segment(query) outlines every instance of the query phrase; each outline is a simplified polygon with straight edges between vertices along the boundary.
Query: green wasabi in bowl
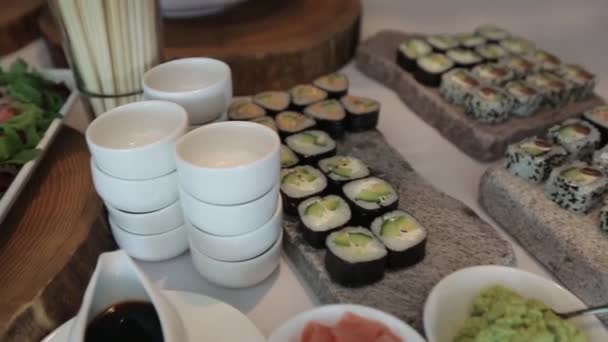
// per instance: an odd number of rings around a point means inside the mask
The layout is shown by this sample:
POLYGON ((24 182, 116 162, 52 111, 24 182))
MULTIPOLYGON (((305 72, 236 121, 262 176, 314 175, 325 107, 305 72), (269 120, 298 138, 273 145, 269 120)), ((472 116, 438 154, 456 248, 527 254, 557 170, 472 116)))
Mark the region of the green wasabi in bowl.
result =
POLYGON ((500 286, 493 286, 482 291, 474 300, 471 315, 465 322, 453 341, 458 342, 517 342, 521 341, 534 342, 586 342, 587 338, 576 326, 558 317, 543 303, 534 299, 526 299, 510 289, 500 286))

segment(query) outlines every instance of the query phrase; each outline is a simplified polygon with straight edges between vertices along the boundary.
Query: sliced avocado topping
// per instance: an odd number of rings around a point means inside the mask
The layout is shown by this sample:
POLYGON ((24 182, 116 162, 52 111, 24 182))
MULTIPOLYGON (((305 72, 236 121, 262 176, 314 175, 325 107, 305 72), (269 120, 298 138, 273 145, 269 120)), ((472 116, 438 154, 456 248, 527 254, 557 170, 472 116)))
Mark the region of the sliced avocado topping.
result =
POLYGON ((367 245, 372 239, 370 236, 365 234, 356 232, 348 233, 351 242, 357 246, 360 247, 367 245))
POLYGON ((349 237, 349 233, 345 232, 341 232, 337 234, 336 235, 333 241, 336 245, 345 247, 349 247, 351 245, 351 241, 349 237))
POLYGON ((331 172, 338 175, 343 177, 347 177, 347 178, 352 176, 353 171, 351 168, 345 167, 336 167, 331 170, 331 172))
POLYGON ((326 197, 319 202, 327 209, 331 211, 335 211, 339 206, 339 202, 336 198, 330 197, 326 197))
POLYGON ((562 177, 573 182, 578 183, 583 185, 588 184, 594 181, 602 176, 602 173, 598 170, 590 168, 586 168, 572 167, 562 172, 562 177))
POLYGON ((559 131, 558 136, 562 139, 568 141, 577 140, 586 137, 590 133, 590 129, 583 125, 577 123, 562 127, 559 131))
POLYGON ((366 202, 370 202, 379 203, 383 201, 391 192, 390 188, 384 183, 377 182, 373 184, 367 188, 361 191, 354 199, 366 202))
POLYGON ((301 143, 306 144, 312 144, 323 147, 327 145, 327 142, 324 136, 319 136, 309 133, 303 132, 298 135, 298 139, 301 143))
POLYGON ((551 150, 552 146, 551 144, 543 140, 537 139, 536 140, 523 143, 520 147, 523 151, 532 156, 539 156, 546 153, 551 150))
POLYGON ((358 232, 340 232, 334 237, 333 241, 336 245, 346 247, 365 247, 372 239, 372 237, 366 234, 358 232))
POLYGON ((319 200, 309 205, 305 210, 305 214, 310 216, 321 217, 323 216, 326 211, 326 209, 319 200))
POLYGON ((298 168, 300 169, 294 170, 283 176, 281 180, 281 184, 286 184, 297 185, 301 183, 308 183, 314 181, 317 177, 309 172, 307 169, 303 168, 298 168))
POLYGON ((298 160, 294 153, 290 151, 287 147, 282 146, 280 151, 280 155, 281 167, 288 167, 297 163, 299 161, 298 160))
POLYGON ((411 218, 406 216, 399 216, 392 218, 388 219, 383 222, 380 232, 380 235, 387 237, 399 237, 403 233, 411 232, 417 228, 415 221, 411 218))

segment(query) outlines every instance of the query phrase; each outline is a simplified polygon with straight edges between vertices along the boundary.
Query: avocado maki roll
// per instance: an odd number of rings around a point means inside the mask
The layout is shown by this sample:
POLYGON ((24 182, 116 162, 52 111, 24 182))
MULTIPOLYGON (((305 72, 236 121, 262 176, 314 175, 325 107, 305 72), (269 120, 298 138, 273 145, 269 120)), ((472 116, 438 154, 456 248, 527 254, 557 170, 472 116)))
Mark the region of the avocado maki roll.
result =
POLYGON ((263 125, 271 129, 276 132, 278 132, 276 124, 273 118, 268 116, 264 116, 262 117, 256 118, 249 121, 254 122, 263 125))
POLYGON ((424 39, 420 38, 412 38, 399 45, 397 52, 397 64, 406 71, 413 72, 415 71, 417 66, 416 61, 418 58, 429 54, 432 52, 432 48, 424 39))
POLYGON ((342 187, 342 191, 353 212, 353 217, 356 223, 364 226, 368 226, 374 218, 389 211, 397 209, 399 198, 397 193, 393 187, 386 181, 376 177, 368 177, 349 182, 342 187))
POLYGON ((256 94, 253 98, 253 102, 259 106, 265 109, 268 115, 273 116, 280 112, 287 110, 289 106, 291 101, 289 93, 282 91, 268 91, 256 94))
POLYGON ((535 50, 535 44, 532 42, 526 39, 518 37, 512 37, 501 40, 499 43, 499 45, 509 52, 513 54, 520 55, 525 55, 535 50))
POLYGON ((530 137, 520 142, 508 146, 506 154, 505 167, 510 173, 527 181, 538 184, 546 180, 553 168, 560 165, 565 161, 568 154, 564 148, 555 144, 550 141, 535 137, 530 137))
POLYGON ((373 129, 377 126, 380 108, 380 103, 372 99, 357 96, 347 95, 342 97, 340 101, 346 112, 346 129, 352 132, 359 132, 373 129))
POLYGON ((233 101, 228 110, 228 116, 230 120, 250 120, 262 117, 266 115, 266 111, 262 107, 252 102, 251 98, 241 99, 233 101))
POLYGON ((601 105, 588 110, 583 113, 583 119, 589 122, 593 125, 599 130, 601 137, 600 141, 600 145, 608 143, 608 105, 601 105))
POLYGON ((441 75, 450 70, 454 66, 454 62, 445 55, 437 53, 434 53, 418 58, 417 63, 417 68, 414 74, 415 79, 422 84, 431 87, 438 87, 441 82, 441 75))
POLYGON ((523 81, 511 81, 506 84, 505 87, 506 92, 513 98, 513 106, 511 112, 514 115, 522 117, 530 116, 536 111, 537 111, 541 104, 543 99, 541 94, 534 88, 523 81))
POLYGON ((454 36, 459 42, 462 47, 469 49, 473 49, 478 46, 487 44, 486 43, 486 39, 483 37, 477 34, 473 33, 462 33, 454 36))
POLYGON ((285 112, 278 113, 275 118, 276 125, 280 136, 283 139, 293 134, 301 132, 305 130, 313 129, 316 125, 316 121, 310 117, 297 112, 291 111, 283 111, 285 112))
POLYGON ((325 258, 325 267, 332 281, 346 287, 359 287, 377 282, 383 278, 386 265, 386 261, 387 251, 385 247, 379 240, 375 238, 371 231, 362 227, 347 227, 327 235, 326 243, 327 251, 325 258))
POLYGON ((449 58, 454 62, 456 67, 461 68, 471 68, 483 61, 483 58, 475 52, 468 49, 460 48, 455 48, 447 51, 446 54, 448 58, 449 58))
POLYGON ((596 77, 578 65, 569 64, 560 66, 555 72, 564 80, 572 85, 572 89, 571 96, 574 101, 579 101, 590 97, 593 93, 596 82, 596 77))
POLYGON ((608 205, 604 205, 600 210, 599 217, 600 220, 599 227, 602 231, 607 232, 608 232, 608 205))
POLYGON ((328 235, 346 225, 351 219, 351 209, 342 197, 334 195, 329 195, 324 197, 312 197, 302 202, 298 207, 298 212, 300 220, 302 236, 307 243, 316 248, 325 248, 325 242, 328 235))
POLYGON ((321 159, 335 155, 336 151, 336 142, 325 132, 318 130, 307 130, 290 136, 285 139, 286 145, 293 151, 294 151, 302 163, 307 164, 314 165, 321 159))
POLYGON ((495 62, 504 57, 508 55, 508 52, 498 44, 488 44, 486 45, 481 45, 476 47, 475 50, 478 54, 488 62, 495 62))
POLYGON ((561 64, 561 60, 556 56, 543 50, 538 49, 533 51, 528 54, 528 58, 535 64, 538 70, 545 71, 553 71, 558 69, 561 64))
POLYGON ((295 166, 299 163, 299 159, 295 153, 288 147, 285 145, 281 144, 280 152, 280 156, 281 168, 290 168, 295 166))
POLYGON ((594 126, 580 119, 568 119, 560 124, 550 127, 547 133, 547 137, 557 143, 564 147, 569 154, 569 160, 583 160, 589 158, 595 149, 599 146, 600 140, 600 133, 594 126))
POLYGON ((604 173, 608 175, 608 144, 600 149, 593 152, 591 165, 596 168, 597 168, 604 173))
POLYGON ((439 34, 437 35, 432 35, 427 37, 426 40, 431 47, 432 47, 434 51, 440 53, 444 53, 451 49, 458 47, 459 41, 453 37, 449 35, 445 34, 439 34))
POLYGON ((534 64, 523 57, 511 55, 512 56, 507 56, 503 58, 499 61, 499 64, 508 69, 512 71, 515 79, 519 79, 523 78, 530 73, 534 72, 534 64))
POLYGON ((310 116, 316 120, 319 129, 325 131, 335 138, 343 137, 345 128, 344 122, 346 114, 344 109, 338 100, 330 99, 313 104, 305 108, 304 113, 310 116))
POLYGON ((479 122, 483 123, 492 124, 503 122, 508 119, 513 106, 513 98, 500 88, 489 86, 482 86, 472 90, 470 95, 465 102, 465 112, 479 122))
POLYGON ((463 105, 472 90, 480 86, 480 82, 467 70, 459 68, 450 71, 442 75, 442 79, 439 91, 442 96, 449 102, 459 105, 463 105))
POLYGON ((297 215, 297 209, 299 204, 308 198, 322 195, 327 187, 327 179, 321 171, 311 166, 303 165, 281 170, 281 179, 280 190, 283 203, 283 208, 286 213, 293 215, 297 215))
POLYGON ((491 24, 485 24, 480 26, 475 29, 475 33, 486 38, 488 41, 495 42, 508 38, 512 35, 509 32, 495 25, 491 24))
POLYGON ((601 201, 602 197, 608 186, 608 178, 598 169, 590 166, 583 162, 575 162, 554 169, 551 173, 548 180, 545 185, 544 191, 547 198, 551 200, 563 208, 579 214, 585 214, 601 201))
POLYGON ((387 266, 392 269, 397 269, 412 266, 424 259, 427 236, 427 230, 410 214, 401 210, 394 210, 374 219, 371 225, 371 229, 374 234, 386 248, 388 252, 387 259, 387 266))
POLYGON ((553 74, 546 72, 539 72, 528 75, 525 80, 529 84, 540 92, 543 97, 543 105, 546 105, 552 108, 558 108, 568 103, 571 88, 569 88, 565 81, 564 81, 553 74))
POLYGON ((370 169, 359 159, 354 157, 337 155, 333 157, 323 159, 319 161, 319 167, 329 180, 329 182, 333 189, 337 191, 341 191, 343 185, 351 181, 367 177, 370 175, 370 169))
POLYGON ((327 92, 329 98, 339 99, 341 97, 347 94, 349 85, 349 81, 347 77, 340 73, 334 73, 325 75, 318 78, 313 81, 313 85, 327 92))
POLYGON ((289 93, 291 97, 292 105, 293 110, 297 111, 301 111, 307 106, 314 103, 325 100, 328 96, 327 92, 313 85, 307 84, 298 85, 290 89, 289 93))
POLYGON ((478 65, 472 69, 472 74, 478 78, 482 83, 490 85, 503 85, 507 82, 513 79, 514 75, 512 71, 507 68, 500 65, 496 63, 487 63, 485 64, 478 65))

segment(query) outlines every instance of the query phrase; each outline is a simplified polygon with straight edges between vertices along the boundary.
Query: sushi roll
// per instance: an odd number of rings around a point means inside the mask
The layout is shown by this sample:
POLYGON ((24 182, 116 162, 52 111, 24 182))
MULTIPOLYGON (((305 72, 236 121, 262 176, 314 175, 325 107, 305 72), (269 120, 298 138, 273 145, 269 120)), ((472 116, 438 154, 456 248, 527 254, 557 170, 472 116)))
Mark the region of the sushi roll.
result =
POLYGON ((291 100, 289 93, 282 91, 268 91, 256 94, 253 99, 253 102, 259 106, 265 109, 268 115, 273 116, 283 111, 287 110, 290 105, 291 100))
POLYGON ((476 66, 472 70, 472 74, 477 77, 478 80, 485 84, 492 85, 503 85, 514 78, 513 72, 507 68, 495 63, 487 63, 476 66))
POLYGON ((354 222, 359 225, 368 226, 374 218, 383 214, 389 211, 397 209, 399 198, 397 192, 389 183, 382 179, 375 177, 368 177, 349 182, 342 187, 342 191, 347 201, 351 206, 353 213, 354 222))
POLYGON ((251 99, 241 99, 233 101, 228 110, 228 116, 230 120, 251 120, 256 119, 262 117, 266 115, 266 111, 261 107, 257 104, 253 103, 251 99))
POLYGON ((572 85, 572 100, 577 101, 590 97, 593 93, 596 82, 596 77, 578 65, 569 64, 560 66, 556 71, 556 74, 560 76, 564 80, 572 85))
POLYGON ((295 153, 288 147, 285 145, 281 144, 280 152, 280 156, 281 168, 290 168, 295 166, 299 163, 299 159, 295 153))
POLYGON ((344 184, 354 180, 364 178, 370 176, 370 169, 360 159, 349 156, 343 156, 340 155, 320 160, 318 164, 320 169, 327 177, 332 188, 337 191, 340 192, 344 184))
POLYGON ((379 240, 375 238, 372 232, 365 228, 361 227, 346 227, 328 235, 326 242, 327 251, 325 257, 325 267, 332 281, 346 287, 359 287, 371 284, 382 279, 384 275, 386 265, 387 251, 385 247, 379 240))
POLYGON ((472 33, 462 33, 454 36, 459 42, 461 47, 469 49, 473 49, 478 46, 483 45, 487 42, 485 38, 479 35, 472 33))
POLYGON ((549 141, 535 137, 530 137, 520 142, 508 146, 506 154, 505 167, 511 174, 533 183, 540 183, 547 179, 552 169, 562 164, 565 160, 568 154, 564 148, 549 141))
POLYGON ((283 206, 285 212, 292 215, 297 215, 297 209, 300 203, 308 198, 322 195, 325 191, 327 187, 327 179, 321 171, 311 166, 303 165, 281 170, 281 176, 280 189, 283 206))
POLYGON ((451 49, 458 47, 459 41, 453 37, 449 35, 445 34, 439 34, 437 35, 432 35, 427 37, 426 40, 431 47, 432 47, 434 51, 440 53, 444 53, 451 49))
POLYGON ((318 130, 307 130, 290 136, 285 139, 286 145, 297 155, 301 162, 305 164, 314 165, 321 159, 330 157, 336 154, 336 142, 325 132, 318 130))
POLYGON ((276 115, 275 120, 278 131, 281 138, 285 138, 290 135, 304 131, 309 129, 313 129, 316 125, 316 121, 314 119, 300 113, 291 111, 285 111, 276 115))
POLYGON ((329 195, 324 197, 313 197, 301 202, 298 208, 298 212, 302 236, 307 243, 316 248, 325 248, 325 242, 328 235, 333 231, 335 231, 346 225, 351 220, 351 212, 350 208, 344 199, 339 196, 333 195, 329 195))
POLYGON ((535 44, 527 39, 516 37, 511 37, 501 40, 499 43, 499 45, 509 52, 513 54, 520 55, 525 55, 535 50, 535 44))
POLYGON ((596 168, 597 168, 604 173, 608 175, 608 144, 600 149, 593 152, 591 165, 596 168))
POLYGON ((418 58, 417 63, 417 68, 414 74, 415 79, 422 84, 431 87, 439 87, 441 80, 441 75, 450 70, 454 66, 454 62, 445 55, 443 54, 434 53, 418 58))
POLYGON ((494 42, 498 42, 505 39, 510 37, 511 35, 509 32, 495 25, 491 24, 485 24, 480 26, 475 29, 475 33, 485 38, 489 41, 494 42))
POLYGON ((488 62, 495 62, 504 57, 508 55, 508 52, 504 48, 497 44, 488 44, 486 45, 482 45, 475 47, 475 51, 488 62))
POLYGON ((290 89, 289 93, 290 93, 292 104, 292 109, 295 111, 301 111, 307 106, 314 103, 325 100, 328 96, 327 92, 315 86, 308 84, 301 84, 303 85, 298 85, 290 89))
POLYGON ((472 90, 470 95, 465 102, 465 112, 479 122, 489 124, 493 124, 503 122, 508 119, 513 106, 513 98, 501 89, 496 87, 488 86, 482 86, 472 90))
POLYGON ((337 138, 344 136, 345 125, 344 121, 346 116, 345 110, 338 100, 330 99, 313 104, 305 108, 304 113, 315 119, 318 128, 329 133, 332 137, 337 138))
POLYGON ((583 119, 589 122, 593 125, 599 130, 601 137, 600 146, 608 143, 608 105, 602 105, 588 110, 583 113, 583 119))
POLYGON ((569 88, 565 81, 550 73, 546 72, 539 72, 528 75, 525 80, 529 84, 540 92, 543 97, 543 105, 549 106, 551 108, 558 108, 568 103, 571 88, 569 88))
POLYGON ((543 99, 542 95, 534 88, 523 81, 511 81, 506 84, 504 89, 513 99, 513 106, 511 112, 514 115, 522 117, 526 117, 531 115, 539 109, 543 99))
POLYGON ((442 79, 439 91, 442 96, 449 102, 459 105, 464 105, 465 102, 472 90, 480 86, 480 82, 467 70, 458 68, 450 71, 442 75, 442 79))
POLYGON ((418 58, 429 54, 432 52, 432 48, 424 39, 420 38, 412 38, 399 45, 397 52, 397 64, 406 71, 413 72, 415 71, 417 66, 416 61, 418 58))
POLYGON ((526 77, 530 73, 534 71, 534 64, 523 57, 511 55, 512 56, 507 56, 503 58, 499 61, 499 64, 508 69, 512 71, 515 79, 520 79, 526 77))
POLYGON ((589 166, 583 162, 575 162, 554 169, 551 173, 548 180, 545 185, 544 192, 547 198, 551 200, 563 208, 579 214, 585 214, 601 201, 602 197, 608 186, 608 179, 599 169, 589 166))
POLYGON ((556 143, 564 147, 569 154, 569 160, 583 160, 589 158, 595 149, 599 146, 600 140, 600 133, 594 126, 589 123, 579 119, 568 119, 560 124, 550 127, 547 133, 547 137, 556 143))
POLYGON ((273 118, 268 116, 264 116, 258 118, 252 119, 249 121, 254 122, 263 125, 271 129, 276 132, 278 132, 276 124, 273 118))
POLYGON ((558 69, 561 64, 561 60, 556 56, 543 50, 535 50, 531 52, 527 55, 529 60, 533 62, 536 66, 537 70, 542 71, 554 71, 558 69))
POLYGON ((359 132, 374 129, 377 125, 379 116, 380 106, 379 102, 369 98, 347 95, 342 97, 340 101, 346 112, 346 130, 353 132, 359 132))
POLYGON ((349 85, 349 81, 347 77, 340 73, 332 73, 318 78, 313 81, 313 85, 327 92, 329 98, 338 99, 347 94, 349 85))
POLYGON ((599 227, 602 231, 607 232, 608 232, 608 205, 604 205, 600 210, 599 217, 600 220, 599 227))
POLYGON ((386 248, 388 252, 387 259, 387 266, 391 269, 397 269, 412 266, 421 261, 425 255, 427 236, 427 230, 410 214, 401 210, 395 210, 378 217, 372 222, 371 227, 372 232, 386 248))
POLYGON ((475 52, 468 49, 460 48, 455 48, 447 51, 446 53, 447 57, 451 59, 455 64, 456 67, 463 68, 471 68, 483 61, 483 58, 475 52))

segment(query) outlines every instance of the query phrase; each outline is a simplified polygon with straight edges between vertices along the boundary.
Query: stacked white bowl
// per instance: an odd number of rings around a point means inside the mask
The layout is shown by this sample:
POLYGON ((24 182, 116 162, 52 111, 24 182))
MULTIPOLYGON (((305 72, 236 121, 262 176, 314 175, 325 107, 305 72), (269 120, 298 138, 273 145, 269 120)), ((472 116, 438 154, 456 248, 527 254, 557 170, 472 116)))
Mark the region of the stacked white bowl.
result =
POLYGON ((91 169, 94 186, 108 209, 110 226, 117 244, 131 256, 140 260, 157 261, 168 259, 178 255, 188 249, 187 233, 179 199, 175 158, 175 141, 186 132, 188 121, 187 113, 180 105, 163 101, 144 101, 120 106, 96 118, 89 126, 86 132, 86 139, 91 155, 91 169))
POLYGON ((233 121, 210 124, 196 129, 185 135, 177 142, 176 153, 180 198, 185 217, 193 263, 201 275, 209 281, 221 286, 235 288, 252 286, 267 278, 277 266, 279 262, 282 240, 282 211, 279 193, 280 161, 280 142, 276 133, 264 126, 255 123, 233 121))

